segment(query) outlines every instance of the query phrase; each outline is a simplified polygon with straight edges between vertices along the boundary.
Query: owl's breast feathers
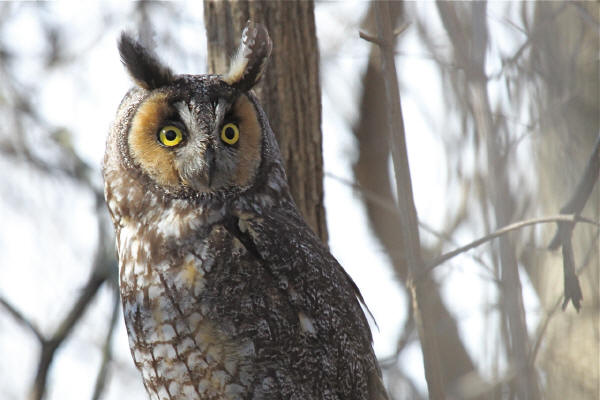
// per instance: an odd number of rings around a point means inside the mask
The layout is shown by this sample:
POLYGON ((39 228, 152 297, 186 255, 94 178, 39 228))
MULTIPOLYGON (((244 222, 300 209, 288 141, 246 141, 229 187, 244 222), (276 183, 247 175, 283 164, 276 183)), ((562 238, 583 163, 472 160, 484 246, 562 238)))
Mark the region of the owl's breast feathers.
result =
POLYGON ((371 343, 371 333, 357 297, 357 289, 348 276, 300 217, 292 204, 272 208, 264 214, 221 210, 191 213, 175 202, 166 211, 151 213, 136 222, 122 221, 118 234, 121 292, 132 354, 151 396, 160 399, 386 399, 371 343))

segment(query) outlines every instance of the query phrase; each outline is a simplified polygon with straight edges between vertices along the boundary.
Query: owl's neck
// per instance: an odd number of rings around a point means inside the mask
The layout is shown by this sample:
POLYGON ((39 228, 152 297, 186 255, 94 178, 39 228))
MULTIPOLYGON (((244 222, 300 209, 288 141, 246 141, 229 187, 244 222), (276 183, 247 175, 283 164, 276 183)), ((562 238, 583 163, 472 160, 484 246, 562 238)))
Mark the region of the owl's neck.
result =
POLYGON ((255 187, 239 195, 196 198, 172 196, 165 192, 148 186, 136 176, 132 176, 129 171, 105 169, 105 194, 108 206, 117 234, 124 227, 135 230, 151 230, 162 239, 167 240, 171 237, 180 237, 193 231, 205 229, 222 219, 227 215, 252 213, 259 214, 267 212, 273 207, 278 207, 282 202, 291 201, 284 171, 280 165, 273 164, 261 182, 255 187))
POLYGON ((121 173, 111 179, 106 175, 105 193, 109 210, 118 235, 122 228, 138 230, 142 229, 154 231, 155 235, 167 239, 172 236, 180 236, 188 231, 199 229, 204 225, 208 225, 221 218, 225 212, 223 205, 215 202, 192 202, 184 198, 170 197, 160 192, 143 187, 139 182, 133 179, 127 179, 127 175, 121 173))

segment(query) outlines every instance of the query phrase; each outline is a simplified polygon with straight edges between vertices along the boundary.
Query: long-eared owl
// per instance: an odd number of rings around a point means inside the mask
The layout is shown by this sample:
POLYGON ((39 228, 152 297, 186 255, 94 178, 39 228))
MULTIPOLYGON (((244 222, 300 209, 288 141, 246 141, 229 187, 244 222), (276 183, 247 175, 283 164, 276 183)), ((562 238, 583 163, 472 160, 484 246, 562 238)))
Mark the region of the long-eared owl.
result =
POLYGON ((132 356, 151 399, 332 399, 387 399, 372 347, 371 332, 360 303, 362 299, 355 284, 304 221, 290 195, 276 140, 265 114, 251 90, 264 71, 272 46, 268 33, 260 24, 248 23, 230 69, 222 75, 176 75, 152 53, 125 33, 118 42, 121 59, 136 84, 123 98, 108 138, 104 163, 105 195, 116 233, 123 310, 132 356))

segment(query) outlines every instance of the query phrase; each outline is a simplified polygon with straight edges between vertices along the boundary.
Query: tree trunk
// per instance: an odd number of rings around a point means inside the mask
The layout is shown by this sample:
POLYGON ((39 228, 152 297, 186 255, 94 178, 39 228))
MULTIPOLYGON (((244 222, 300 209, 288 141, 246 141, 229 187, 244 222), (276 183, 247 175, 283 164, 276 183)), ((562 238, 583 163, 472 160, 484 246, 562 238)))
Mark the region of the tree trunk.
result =
MULTIPOLYGON (((362 79, 363 89, 360 101, 359 116, 353 130, 358 143, 359 156, 354 165, 355 178, 360 187, 391 204, 395 202, 392 192, 388 161, 390 150, 388 144, 389 130, 386 123, 387 118, 383 98, 386 83, 381 72, 378 46, 373 46, 366 71, 362 79)), ((460 386, 461 379, 469 377, 471 383, 478 382, 478 388, 482 380, 475 370, 474 364, 461 340, 456 321, 443 302, 437 283, 428 276, 423 284, 428 290, 430 316, 436 323, 436 329, 431 333, 435 336, 443 375, 442 379, 446 384, 451 392, 460 386)), ((370 225, 378 239, 384 247, 391 260, 395 273, 403 283, 407 282, 409 274, 400 237, 400 219, 397 214, 364 197, 364 201, 370 225)), ((390 3, 392 20, 398 23, 402 14, 402 2, 390 3)), ((366 31, 375 33, 373 2, 364 24, 366 31)))
POLYGON ((307 222, 326 244, 327 234, 323 196, 323 173, 321 119, 321 95, 319 79, 319 56, 315 28, 313 1, 286 2, 282 1, 230 1, 208 0, 205 4, 205 19, 208 42, 208 68, 210 73, 225 73, 229 64, 229 56, 237 49, 243 28, 249 19, 266 26, 273 42, 273 51, 265 74, 255 90, 269 118, 270 123, 279 143, 292 195, 307 222))

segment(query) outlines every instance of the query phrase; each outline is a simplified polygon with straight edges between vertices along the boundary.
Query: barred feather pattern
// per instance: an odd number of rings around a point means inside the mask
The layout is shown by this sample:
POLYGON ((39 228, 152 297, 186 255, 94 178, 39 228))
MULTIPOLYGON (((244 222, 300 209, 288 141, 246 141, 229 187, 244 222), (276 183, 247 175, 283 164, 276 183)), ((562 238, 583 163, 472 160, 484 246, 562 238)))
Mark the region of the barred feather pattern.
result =
POLYGON ((277 144, 264 113, 254 96, 231 87, 218 76, 174 76, 158 89, 137 87, 129 91, 121 103, 109 135, 103 169, 106 200, 115 228, 119 261, 119 275, 124 317, 133 361, 139 370, 150 398, 154 400, 246 399, 347 400, 387 399, 373 350, 371 333, 360 303, 360 293, 350 278, 304 221, 290 196, 277 144), (262 133, 259 168, 245 187, 227 186, 211 192, 199 193, 187 187, 163 187, 151 178, 132 156, 128 139, 137 111, 156 89, 185 109, 185 119, 198 118, 197 127, 206 127, 209 136, 218 122, 220 109, 228 110, 243 93, 252 103, 262 133))

